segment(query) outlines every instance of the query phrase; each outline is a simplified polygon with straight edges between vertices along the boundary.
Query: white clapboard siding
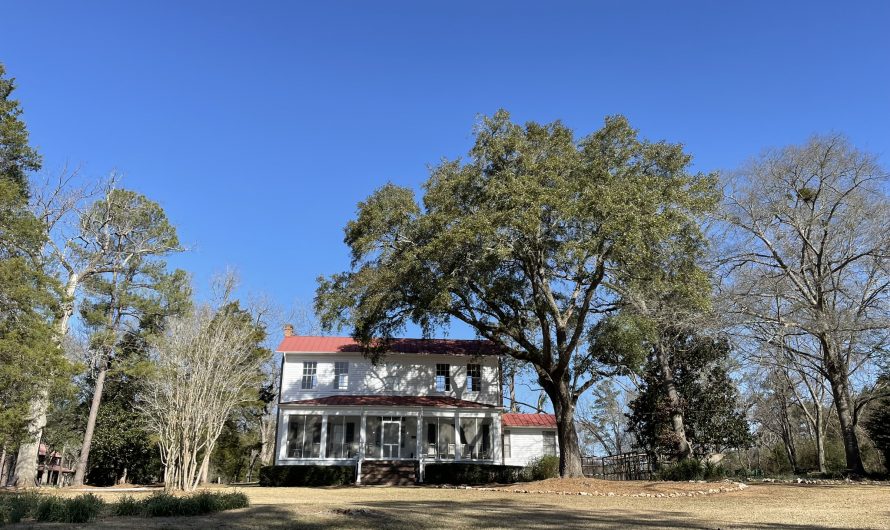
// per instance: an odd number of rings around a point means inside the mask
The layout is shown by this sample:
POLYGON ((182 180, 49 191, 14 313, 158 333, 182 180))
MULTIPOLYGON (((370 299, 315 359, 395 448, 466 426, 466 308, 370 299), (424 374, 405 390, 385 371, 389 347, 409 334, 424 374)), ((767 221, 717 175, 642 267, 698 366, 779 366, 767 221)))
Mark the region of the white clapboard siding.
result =
POLYGON ((543 432, 548 431, 555 432, 555 429, 549 429, 522 427, 503 427, 504 437, 509 430, 511 454, 510 457, 504 457, 504 465, 513 465, 524 466, 534 459, 544 455, 544 443, 543 432))
POLYGON ((450 396, 459 399, 497 405, 499 400, 500 387, 497 356, 481 357, 442 355, 389 354, 381 364, 374 366, 360 354, 340 353, 305 354, 289 353, 285 357, 282 375, 282 401, 287 402, 318 398, 336 395, 365 395, 450 396), (435 387, 436 364, 450 364, 451 382, 451 392, 436 392, 435 387), (466 387, 466 371, 468 363, 482 365, 482 387, 480 392, 471 392, 466 387), (305 390, 301 388, 304 360, 317 362, 317 386, 311 390, 305 390), (345 390, 334 389, 334 370, 335 362, 349 361, 348 386, 345 390))

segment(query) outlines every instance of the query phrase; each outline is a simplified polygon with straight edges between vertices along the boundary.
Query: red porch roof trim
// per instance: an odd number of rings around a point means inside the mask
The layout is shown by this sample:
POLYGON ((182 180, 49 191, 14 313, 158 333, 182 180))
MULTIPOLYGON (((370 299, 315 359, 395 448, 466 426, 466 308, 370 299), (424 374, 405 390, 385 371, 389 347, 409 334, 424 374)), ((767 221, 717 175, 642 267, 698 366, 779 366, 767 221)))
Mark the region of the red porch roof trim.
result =
POLYGON ((554 414, 526 413, 505 413, 502 417, 503 427, 542 427, 557 428, 556 418, 554 414))
MULTIPOLYGON (((392 340, 386 352, 394 353, 415 354, 439 354, 477 356, 500 355, 500 350, 493 342, 481 340, 397 338, 392 340)), ((280 353, 364 353, 362 346, 351 337, 343 337, 295 336, 285 336, 276 351, 280 353)))
POLYGON ((305 400, 283 402, 284 405, 308 405, 337 406, 393 406, 416 407, 465 408, 473 408, 492 409, 496 406, 477 402, 462 400, 448 396, 382 396, 338 395, 305 400))

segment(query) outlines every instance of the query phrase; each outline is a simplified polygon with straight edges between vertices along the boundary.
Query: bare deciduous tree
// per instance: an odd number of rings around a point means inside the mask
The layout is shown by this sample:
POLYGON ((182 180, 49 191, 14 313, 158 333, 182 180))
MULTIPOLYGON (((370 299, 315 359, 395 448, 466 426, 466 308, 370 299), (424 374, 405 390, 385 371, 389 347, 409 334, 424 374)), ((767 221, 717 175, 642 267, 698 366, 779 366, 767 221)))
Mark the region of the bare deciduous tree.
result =
POLYGON ((855 149, 843 136, 815 137, 805 144, 768 152, 739 171, 730 182, 722 214, 730 230, 724 254, 728 273, 724 294, 741 340, 752 340, 781 348, 795 359, 795 363, 810 365, 829 382, 842 433, 848 470, 856 474, 864 473, 856 430, 857 403, 851 377, 887 348, 890 325, 890 207, 886 190, 888 175, 873 156, 855 149))
POLYGON ((209 458, 227 419, 236 406, 257 398, 249 392, 258 387, 262 378, 261 368, 267 357, 258 346, 257 328, 249 314, 227 303, 218 307, 200 306, 187 316, 169 319, 164 333, 155 340, 152 355, 154 371, 147 379, 139 406, 150 429, 158 438, 164 470, 165 487, 169 489, 193 490, 206 474, 209 458))

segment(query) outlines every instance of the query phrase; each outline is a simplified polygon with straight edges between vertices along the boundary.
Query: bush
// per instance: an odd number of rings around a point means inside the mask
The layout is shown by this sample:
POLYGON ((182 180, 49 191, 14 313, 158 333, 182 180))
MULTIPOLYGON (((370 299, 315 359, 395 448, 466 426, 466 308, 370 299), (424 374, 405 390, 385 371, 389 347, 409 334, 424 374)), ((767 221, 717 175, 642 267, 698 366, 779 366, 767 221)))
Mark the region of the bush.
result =
POLYGON ((424 482, 430 484, 457 484, 474 485, 492 483, 514 483, 522 480, 521 475, 523 468, 519 466, 493 465, 465 463, 437 463, 425 465, 424 482))
POLYGON ((201 492, 182 497, 178 497, 164 492, 159 492, 138 501, 128 497, 121 500, 115 509, 115 513, 119 515, 142 515, 148 517, 192 516, 228 510, 249 507, 249 502, 247 496, 239 492, 226 493, 208 492, 201 492))
POLYGON ((132 497, 127 495, 128 496, 121 497, 116 503, 112 505, 112 514, 118 516, 132 516, 141 515, 142 511, 142 503, 132 497))
POLYGON ((86 523, 97 517, 105 506, 105 502, 97 496, 91 493, 87 493, 76 497, 65 500, 66 508, 66 513, 64 522, 73 523, 86 523))
POLYGON ((693 458, 688 458, 662 468, 658 473, 658 478, 667 481, 679 481, 698 480, 703 478, 704 474, 704 468, 700 462, 693 458))
POLYGON ((15 523, 20 522, 23 518, 32 517, 42 497, 35 493, 22 493, 20 494, 0 494, 0 524, 15 523))
POLYGON ((278 465, 274 466, 265 466, 260 469, 259 476, 259 486, 275 487, 298 486, 331 486, 351 484, 355 482, 355 466, 288 465, 278 465))
POLYGON ((558 477, 559 473, 559 464, 560 460, 558 456, 548 455, 534 459, 528 463, 523 471, 528 480, 543 480, 558 477))

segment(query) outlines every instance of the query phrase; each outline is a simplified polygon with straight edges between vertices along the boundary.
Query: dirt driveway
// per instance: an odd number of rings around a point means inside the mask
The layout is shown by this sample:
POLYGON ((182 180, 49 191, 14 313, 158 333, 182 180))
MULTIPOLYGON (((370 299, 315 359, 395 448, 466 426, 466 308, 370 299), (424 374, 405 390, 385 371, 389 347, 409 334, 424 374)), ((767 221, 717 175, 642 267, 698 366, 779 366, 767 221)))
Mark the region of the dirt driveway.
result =
MULTIPOLYGON (((201 517, 145 519, 139 518, 107 518, 92 524, 90 528, 149 528, 188 529, 221 528, 232 529, 299 528, 316 529, 339 528, 457 529, 468 528, 533 528, 552 529, 577 528, 686 528, 725 529, 754 528, 785 529, 821 528, 890 528, 890 487, 857 485, 751 485, 744 490, 702 496, 660 498, 609 496, 592 497, 415 487, 355 487, 326 489, 241 487, 250 498, 251 508, 201 517)), ((119 495, 111 490, 100 494, 109 498, 119 495)), ((57 525, 34 524, 33 528, 51 528, 57 525)))

